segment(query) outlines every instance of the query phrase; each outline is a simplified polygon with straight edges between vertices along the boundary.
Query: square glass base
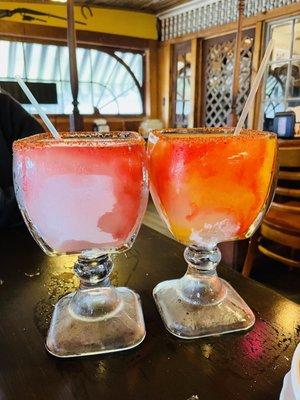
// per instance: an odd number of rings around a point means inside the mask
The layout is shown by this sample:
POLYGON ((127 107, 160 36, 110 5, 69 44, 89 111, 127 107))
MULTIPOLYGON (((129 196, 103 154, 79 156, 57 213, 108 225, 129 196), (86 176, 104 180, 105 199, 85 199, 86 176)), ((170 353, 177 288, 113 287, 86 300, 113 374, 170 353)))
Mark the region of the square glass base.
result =
POLYGON ((140 299, 138 294, 127 288, 119 286, 116 290, 118 297, 118 305, 109 313, 102 317, 83 317, 74 313, 69 305, 74 295, 74 292, 65 296, 56 304, 52 318, 46 342, 46 348, 52 354, 58 357, 69 357, 82 356, 112 352, 130 349, 136 346, 142 342, 145 336, 145 328, 140 299))
POLYGON ((169 332, 178 337, 185 339, 190 339, 223 334, 238 331, 246 330, 253 326, 255 319, 254 314, 237 292, 225 281, 221 279, 224 291, 224 295, 222 299, 216 302, 206 303, 201 303, 201 297, 198 302, 188 300, 182 296, 181 289, 181 279, 160 282, 154 289, 153 294, 157 306, 164 323, 169 332))

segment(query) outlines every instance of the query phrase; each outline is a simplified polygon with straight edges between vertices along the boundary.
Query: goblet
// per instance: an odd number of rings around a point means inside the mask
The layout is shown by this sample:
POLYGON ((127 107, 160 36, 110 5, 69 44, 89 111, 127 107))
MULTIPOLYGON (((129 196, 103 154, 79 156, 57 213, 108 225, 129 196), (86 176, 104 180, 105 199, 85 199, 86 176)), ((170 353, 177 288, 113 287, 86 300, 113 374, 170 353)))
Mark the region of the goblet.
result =
POLYGON ((143 139, 135 132, 111 132, 107 133, 81 132, 79 133, 61 133, 62 140, 54 140, 49 133, 36 135, 14 142, 14 182, 16 195, 19 206, 30 233, 47 255, 79 254, 74 270, 81 282, 77 291, 63 297, 55 306, 46 342, 46 346, 49 352, 60 357, 68 357, 110 352, 131 348, 139 344, 145 338, 145 328, 139 295, 125 287, 112 287, 109 278, 113 265, 110 254, 126 251, 131 247, 138 232, 147 203, 148 193, 148 182, 146 166, 146 153, 143 139))
POLYGON ((270 203, 273 191, 277 154, 277 142, 274 134, 243 129, 240 135, 233 135, 233 130, 224 128, 196 128, 153 131, 148 140, 150 188, 153 200, 159 213, 176 240, 187 246, 184 252, 184 257, 188 265, 186 273, 182 278, 158 283, 153 292, 154 298, 166 328, 174 335, 183 338, 195 338, 248 329, 255 323, 254 314, 234 289, 226 282, 217 276, 216 268, 222 257, 216 244, 250 237, 259 225, 270 203))

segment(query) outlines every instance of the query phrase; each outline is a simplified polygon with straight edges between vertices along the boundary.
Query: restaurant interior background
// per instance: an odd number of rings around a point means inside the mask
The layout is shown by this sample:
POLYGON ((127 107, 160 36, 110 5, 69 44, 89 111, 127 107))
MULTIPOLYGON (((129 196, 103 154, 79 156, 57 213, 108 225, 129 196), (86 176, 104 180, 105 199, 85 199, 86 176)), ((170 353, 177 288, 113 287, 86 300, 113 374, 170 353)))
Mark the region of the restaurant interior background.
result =
MULTIPOLYGON (((95 129, 95 122, 108 125, 111 130, 138 130, 142 125, 161 124, 166 127, 226 126, 231 110, 238 8, 236 0, 183 1, 179 0, 112 0, 76 1, 74 10, 77 35, 78 107, 83 120, 83 130, 95 129)), ((0 86, 17 98, 30 113, 36 112, 22 94, 14 80, 16 74, 24 78, 58 130, 68 130, 77 84, 71 86, 67 33, 67 10, 65 1, 0 1, 0 86)), ((247 128, 272 130, 275 113, 294 110, 296 118, 295 131, 299 136, 300 112, 300 3, 292 0, 255 0, 245 2, 240 58, 239 90, 235 110, 240 114, 261 61, 267 43, 272 38, 275 44, 263 81, 247 120, 247 128)), ((255 258, 251 277, 261 281, 300 303, 299 285, 300 275, 296 267, 300 266, 300 234, 299 181, 300 147, 296 139, 283 141, 281 147, 296 145, 292 153, 281 158, 283 170, 279 182, 285 192, 277 190, 278 204, 284 204, 283 198, 288 198, 290 218, 286 219, 286 209, 277 206, 274 225, 281 223, 279 229, 269 237, 272 221, 263 224, 262 232, 266 237, 253 240, 250 256, 248 241, 223 245, 223 261, 242 272, 245 257, 255 258), (297 175, 288 176, 290 170, 297 175)), ((150 201, 144 224, 169 235, 150 201)), ((249 268, 244 274, 250 274, 249 268)))

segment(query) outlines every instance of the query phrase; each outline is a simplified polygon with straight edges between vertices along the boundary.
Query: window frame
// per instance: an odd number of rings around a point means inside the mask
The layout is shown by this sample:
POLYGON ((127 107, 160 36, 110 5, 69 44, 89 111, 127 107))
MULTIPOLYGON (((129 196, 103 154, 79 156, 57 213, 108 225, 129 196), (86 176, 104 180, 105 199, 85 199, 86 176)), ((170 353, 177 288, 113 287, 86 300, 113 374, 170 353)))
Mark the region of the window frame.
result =
MULTIPOLYGON (((146 54, 150 40, 128 37, 128 46, 123 46, 124 36, 105 34, 100 34, 93 32, 77 31, 77 36, 79 36, 79 41, 77 38, 77 48, 89 49, 93 49, 104 52, 115 58, 119 58, 113 52, 130 52, 136 54, 140 54, 142 57, 142 64, 143 78, 142 85, 137 86, 141 97, 142 105, 142 114, 100 114, 104 119, 120 118, 124 119, 129 118, 136 118, 143 119, 146 115, 146 84, 147 78, 146 74, 147 70, 146 65, 146 54), (109 45, 100 44, 96 43, 104 36, 104 42, 108 41, 109 45), (80 33, 84 33, 82 41, 80 38, 80 33), (114 45, 114 41, 119 41, 119 45, 114 45), (129 46, 132 41, 133 46, 129 46)), ((12 42, 34 43, 44 45, 67 46, 67 41, 63 31, 67 30, 63 28, 47 27, 57 38, 50 37, 30 36, 12 35, 0 34, 0 40, 4 40, 12 42)), ((50 117, 68 117, 72 114, 49 114, 50 117)), ((135 76, 126 63, 122 63, 121 59, 121 63, 126 69, 131 71, 131 77, 135 76)), ((80 114, 84 117, 91 117, 96 114, 80 114)))
MULTIPOLYGON (((186 55, 191 52, 191 40, 186 41, 174 44, 172 62, 172 96, 171 100, 172 108, 172 114, 171 116, 172 126, 177 127, 176 120, 176 115, 177 97, 177 81, 178 75, 177 64, 179 55, 184 55, 185 59, 185 66, 186 64, 186 55)), ((187 102, 184 97, 182 101, 183 105, 181 116, 185 115, 184 112, 185 103, 187 102)), ((189 121, 190 116, 193 111, 190 109, 188 116, 189 121)), ((187 100, 191 103, 191 97, 187 100)), ((184 74, 184 80, 186 75, 186 71, 184 74)))
MULTIPOLYGON (((146 113, 146 84, 145 86, 146 80, 146 56, 145 51, 127 48, 119 47, 114 47, 91 45, 89 47, 85 47, 81 45, 78 45, 77 48, 92 49, 104 52, 115 58, 120 58, 113 53, 118 52, 130 52, 136 54, 140 54, 142 57, 142 64, 143 78, 142 85, 140 85, 135 76, 126 63, 119 61, 127 70, 131 75, 133 79, 136 83, 140 93, 142 102, 142 108, 143 112, 140 114, 101 114, 101 116, 109 118, 110 117, 134 117, 136 118, 141 117, 145 117, 146 113)), ((92 114, 84 114, 87 115, 94 115, 92 114)), ((62 114, 65 115, 67 114, 62 114)))
POLYGON ((276 26, 284 25, 284 23, 291 23, 291 41, 289 51, 289 58, 284 58, 283 60, 273 61, 268 61, 266 71, 264 75, 262 89, 262 94, 263 96, 260 105, 259 124, 259 128, 262 129, 264 122, 264 112, 266 100, 265 92, 266 88, 268 73, 268 68, 269 66, 282 63, 282 64, 287 63, 288 65, 286 82, 284 95, 282 99, 286 110, 289 107, 287 102, 294 101, 300 101, 300 96, 296 97, 291 97, 289 94, 290 83, 291 77, 291 69, 292 62, 299 61, 300 63, 300 56, 296 57, 293 57, 293 52, 295 29, 296 20, 300 21, 300 15, 291 15, 291 16, 270 21, 266 23, 266 28, 264 38, 264 48, 266 48, 267 43, 270 41, 272 28, 276 26))

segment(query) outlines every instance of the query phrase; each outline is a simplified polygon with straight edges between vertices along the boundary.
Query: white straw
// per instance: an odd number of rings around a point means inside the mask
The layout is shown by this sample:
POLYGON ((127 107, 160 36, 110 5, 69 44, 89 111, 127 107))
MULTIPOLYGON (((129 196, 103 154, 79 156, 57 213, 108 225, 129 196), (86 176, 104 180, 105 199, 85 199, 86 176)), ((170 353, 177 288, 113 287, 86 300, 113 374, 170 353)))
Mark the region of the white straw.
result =
POLYGON ((272 40, 271 39, 266 49, 265 54, 262 61, 256 76, 253 82, 253 84, 240 117, 237 126, 235 127, 234 134, 239 134, 245 122, 247 116, 253 103, 254 99, 267 65, 267 63, 269 59, 274 46, 274 41, 272 40))
POLYGON ((32 104, 35 108, 37 112, 40 116, 47 127, 55 139, 61 139, 61 137, 56 129, 49 119, 46 114, 38 103, 37 101, 21 77, 17 76, 15 76, 15 78, 32 104))

